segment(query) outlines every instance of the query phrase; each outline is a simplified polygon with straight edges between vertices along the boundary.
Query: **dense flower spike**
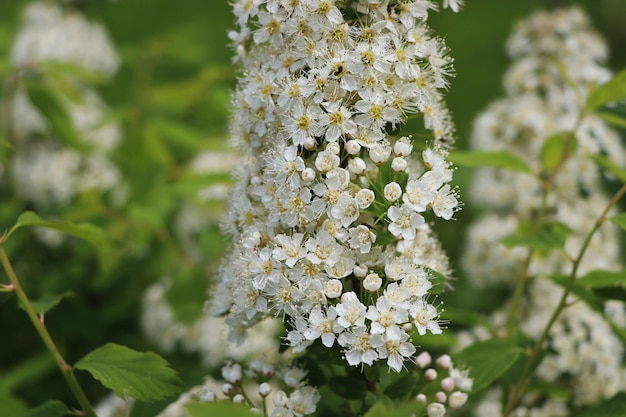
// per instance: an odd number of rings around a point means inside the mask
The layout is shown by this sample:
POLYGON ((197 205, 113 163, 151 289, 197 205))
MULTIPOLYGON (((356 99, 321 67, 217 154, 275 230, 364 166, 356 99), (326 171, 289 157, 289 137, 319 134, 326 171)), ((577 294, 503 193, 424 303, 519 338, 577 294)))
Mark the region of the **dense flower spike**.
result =
POLYGON ((15 152, 9 171, 16 192, 39 210, 68 204, 78 193, 94 189, 103 190, 120 189, 121 179, 118 171, 109 157, 122 136, 118 124, 107 119, 108 108, 89 84, 90 77, 106 78, 111 76, 119 67, 119 59, 103 27, 87 20, 78 11, 66 10, 51 2, 36 1, 27 6, 22 19, 22 25, 12 47, 11 60, 20 79, 15 88, 8 88, 11 103, 10 138, 15 144, 15 152), (40 105, 60 107, 56 120, 48 121, 42 113, 40 105), (64 131, 59 135, 58 123, 66 115, 69 120, 64 131), (68 132, 68 128, 75 132, 74 139, 68 132), (37 84, 32 89, 29 84, 37 84))
MULTIPOLYGON (((572 8, 535 14, 518 25, 508 43, 509 54, 514 61, 505 78, 506 97, 492 104, 477 120, 472 141, 473 148, 481 150, 507 150, 523 157, 535 173, 542 172, 540 152, 547 138, 564 131, 577 141, 577 148, 552 178, 553 184, 543 203, 541 177, 517 172, 482 168, 476 173, 471 198, 477 204, 488 208, 488 213, 470 228, 464 264, 465 269, 476 284, 514 283, 513 279, 521 276, 528 251, 522 248, 506 248, 498 241, 517 230, 522 220, 532 221, 538 213, 545 213, 544 221, 558 220, 573 230, 566 240, 564 251, 553 251, 545 256, 533 256, 528 271, 535 278, 529 286, 519 323, 526 335, 539 338, 559 300, 562 289, 547 279, 552 274, 569 272, 586 235, 609 200, 603 191, 601 173, 589 155, 605 154, 621 167, 626 163, 626 153, 616 132, 597 117, 583 112, 587 95, 591 87, 607 81, 611 73, 603 66, 607 53, 605 43, 591 28, 588 20, 581 10, 572 8)), ((536 374, 543 382, 568 381, 573 392, 570 403, 579 406, 601 401, 626 388, 626 374, 621 366, 623 346, 606 321, 583 302, 575 303, 571 302, 551 329, 548 340, 549 349, 536 374)), ((583 274, 595 269, 615 270, 620 268, 618 229, 610 224, 604 224, 592 239, 578 271, 583 274)), ((563 399, 551 399, 540 405, 539 398, 528 396, 516 415, 557 416, 570 414, 563 399)), ((487 416, 501 415, 499 405, 484 404, 476 415, 487 416)), ((623 314, 623 304, 617 303, 611 307, 623 314)), ((502 315, 494 324, 504 326, 502 315)))
MULTIPOLYGON (((440 333, 439 313, 431 295, 434 277, 451 273, 447 258, 431 230, 430 218, 450 219, 459 206, 455 190, 450 185, 453 169, 446 159, 445 146, 453 140, 453 125, 442 98, 453 63, 442 40, 432 36, 425 19, 436 4, 430 1, 239 0, 233 5, 239 28, 230 34, 244 69, 233 99, 234 115, 231 138, 247 155, 236 173, 238 181, 233 190, 225 228, 233 237, 234 245, 222 265, 220 285, 214 298, 215 313, 228 315, 226 320, 235 330, 252 325, 268 315, 283 317, 288 327, 287 341, 298 352, 320 338, 324 346, 340 345, 350 366, 372 365, 377 360, 386 360, 391 370, 400 371, 416 349, 408 340, 411 331, 440 333), (420 114, 432 136, 428 145, 399 134, 399 128, 409 114, 420 114)), ((448 4, 455 10, 461 2, 453 1, 448 4)))

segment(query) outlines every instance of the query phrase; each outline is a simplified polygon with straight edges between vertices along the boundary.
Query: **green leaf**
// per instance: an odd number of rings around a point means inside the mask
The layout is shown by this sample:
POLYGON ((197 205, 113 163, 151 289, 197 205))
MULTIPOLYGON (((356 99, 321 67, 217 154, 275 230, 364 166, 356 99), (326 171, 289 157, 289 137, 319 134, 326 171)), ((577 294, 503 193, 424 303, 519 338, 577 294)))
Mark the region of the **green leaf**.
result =
POLYGON ((364 398, 367 391, 367 388, 363 380, 359 379, 352 378, 348 376, 334 376, 329 382, 329 386, 333 387, 333 391, 338 395, 345 398, 352 399, 360 399, 364 398))
POLYGON ((622 287, 626 286, 626 270, 616 271, 595 270, 588 273, 576 281, 577 285, 585 286, 591 288, 613 287, 618 286, 622 287))
POLYGON ((396 405, 391 406, 381 402, 376 403, 373 407, 368 410, 364 417, 408 417, 425 415, 425 406, 415 401, 411 401, 396 405))
POLYGON ((567 235, 571 233, 571 229, 563 223, 557 222, 545 222, 535 233, 534 226, 530 223, 522 223, 515 234, 508 236, 500 241, 507 247, 523 246, 537 251, 543 254, 545 254, 554 249, 560 249, 564 247, 567 235))
POLYGON ((70 291, 63 292, 65 293, 54 295, 56 294, 45 294, 37 300, 31 300, 31 304, 34 309, 39 315, 43 315, 49 311, 54 307, 63 299, 75 295, 70 291))
POLYGON ((432 287, 429 292, 434 295, 438 295, 444 292, 446 286, 447 278, 442 274, 432 269, 427 267, 423 267, 428 274, 428 278, 432 285, 432 287))
POLYGON ((166 294, 167 301, 173 310, 177 321, 191 324, 203 315, 206 298, 206 294, 209 282, 207 278, 199 268, 182 268, 180 272, 176 275, 171 287, 166 294))
POLYGON ((491 327, 488 321, 480 314, 473 310, 465 309, 446 305, 445 309, 446 310, 442 312, 441 317, 442 319, 450 322, 456 325, 475 326, 482 326, 486 328, 490 328, 491 327))
POLYGON ((51 90, 33 82, 27 82, 26 89, 29 97, 34 106, 41 112, 48 121, 52 130, 52 134, 58 139, 78 150, 84 150, 88 149, 88 144, 79 137, 68 114, 59 100, 51 90))
POLYGON ((90 243, 99 249, 104 249, 107 244, 107 237, 103 230, 89 223, 80 223, 76 224, 68 221, 47 221, 40 218, 36 213, 28 211, 20 215, 16 223, 9 231, 6 237, 7 240, 15 230, 20 228, 29 226, 34 227, 41 227, 56 230, 82 239, 90 243))
MULTIPOLYGON (((41 353, 32 355, 28 358, 21 361, 9 370, 0 373, 0 392, 13 390, 17 388, 23 387, 37 380, 41 379, 56 368, 56 363, 51 355, 46 351, 42 351, 41 353)), ((0 404, 0 410, 4 409, 0 404)))
POLYGON ((626 70, 623 70, 606 83, 593 90, 589 95, 586 106, 587 110, 592 111, 609 103, 621 101, 626 99, 626 70))
POLYGON ((24 417, 27 411, 27 406, 25 402, 18 398, 13 396, 10 392, 0 391, 0 408, 3 417, 24 417))
POLYGON ((626 118, 623 117, 619 115, 613 113, 601 112, 596 112, 595 114, 608 123, 618 127, 625 128, 626 128, 626 118))
POLYGON ((626 393, 621 393, 608 400, 603 400, 599 405, 584 409, 573 413, 570 417, 621 417, 626 416, 626 393))
POLYGON ((527 163, 520 156, 504 150, 499 151, 454 151, 449 154, 448 160, 457 165, 467 167, 487 166, 521 172, 532 172, 527 163))
POLYGON ((185 406, 190 417, 259 417, 247 407, 241 404, 237 404, 230 402, 202 402, 190 403, 185 406))
POLYGON ((74 415, 62 401, 51 400, 37 407, 30 410, 26 413, 24 417, 61 417, 70 415, 74 415))
POLYGON ((523 349, 510 343, 500 340, 492 339, 486 341, 478 342, 466 348, 455 355, 455 363, 461 363, 470 368, 469 376, 474 379, 472 392, 477 392, 487 387, 494 381, 503 375, 516 361, 523 353, 523 349))
POLYGON ((613 222, 613 223, 619 225, 622 229, 626 230, 626 213, 622 213, 620 214, 615 216, 609 219, 613 222))
POLYGON ((88 354, 76 364, 75 368, 87 371, 105 386, 113 391, 121 398, 129 396, 139 401, 149 402, 162 399, 178 393, 182 390, 182 383, 165 359, 152 352, 138 352, 124 346, 109 343, 88 354))
POLYGON ((559 164, 562 160, 574 154, 577 147, 577 141, 574 132, 563 131, 555 134, 549 137, 544 141, 540 154, 543 170, 544 172, 549 173, 553 171, 559 164))
POLYGON ((598 155, 590 155, 590 159, 591 158, 602 168, 607 171, 616 178, 622 182, 626 183, 626 168, 620 167, 610 159, 604 156, 598 155))

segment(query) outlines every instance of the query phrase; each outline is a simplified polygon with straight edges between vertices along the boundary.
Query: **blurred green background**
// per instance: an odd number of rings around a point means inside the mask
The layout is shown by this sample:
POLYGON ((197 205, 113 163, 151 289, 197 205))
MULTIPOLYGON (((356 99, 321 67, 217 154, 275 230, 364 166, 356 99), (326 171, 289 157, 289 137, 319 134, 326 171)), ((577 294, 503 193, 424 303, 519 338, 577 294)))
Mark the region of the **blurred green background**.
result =
MULTIPOLYGON (((99 87, 104 99, 114 110, 124 126, 124 142, 117 158, 127 176, 132 177, 136 200, 141 202, 136 211, 149 206, 156 220, 149 225, 133 224, 129 231, 116 237, 123 242, 125 260, 103 276, 90 248, 79 246, 74 249, 51 251, 23 239, 7 249, 17 258, 24 249, 40 255, 29 257, 30 272, 41 280, 53 280, 61 290, 72 289, 77 295, 47 316, 47 323, 69 361, 75 361, 92 349, 108 341, 128 344, 137 349, 152 348, 143 338, 137 322, 141 294, 145 287, 173 269, 187 267, 169 244, 168 233, 175 210, 174 201, 163 201, 162 187, 176 183, 189 160, 201 149, 223 149, 228 138, 229 93, 235 84, 236 68, 229 63, 232 55, 227 35, 233 21, 227 0, 90 0, 75 1, 84 14, 106 26, 122 58, 122 67, 112 80, 99 87), (148 150, 150 158, 136 160, 137 149, 148 150), (71 259, 91 259, 72 266, 71 259), (134 256, 142 250, 150 256, 134 256), (169 126, 168 133, 164 133, 163 126, 169 126), (85 276, 95 278, 85 282, 85 276)), ((611 49, 610 67, 618 71, 626 66, 626 0, 551 1, 529 0, 468 0, 463 12, 455 15, 448 10, 432 16, 432 26, 446 41, 455 60, 456 74, 447 97, 458 127, 457 148, 465 148, 474 117, 492 100, 501 95, 501 80, 508 63, 503 46, 514 22, 539 8, 576 4, 587 10, 598 29, 608 41, 611 49)), ((22 312, 17 310, 12 295, 0 294, 0 379, 28 357, 38 367, 17 390, 18 397, 34 405, 55 397, 72 402, 57 372, 46 359, 40 342, 22 312)), ((20 11, 28 2, 24 0, 0 0, 0 68, 7 68, 11 44, 18 28, 20 11)), ((441 238, 452 259, 457 259, 462 249, 464 228, 473 213, 467 206, 453 223, 442 230, 441 238)), ((203 255, 210 263, 218 258, 224 242, 215 229, 204 235, 203 255)), ((10 227, 18 208, 0 208, 0 231, 10 227)), ((470 306, 476 294, 465 291, 450 295, 450 302, 470 306)), ((456 177, 462 196, 469 180, 470 171, 459 169, 456 177)), ((96 398, 105 391, 84 377, 90 395, 96 398)), ((102 222, 113 231, 122 227, 104 216, 102 222)), ((179 365, 193 369, 193 358, 180 359, 179 365)), ((0 207, 9 200, 0 187, 0 207)), ((462 270, 458 286, 462 288, 462 270)))

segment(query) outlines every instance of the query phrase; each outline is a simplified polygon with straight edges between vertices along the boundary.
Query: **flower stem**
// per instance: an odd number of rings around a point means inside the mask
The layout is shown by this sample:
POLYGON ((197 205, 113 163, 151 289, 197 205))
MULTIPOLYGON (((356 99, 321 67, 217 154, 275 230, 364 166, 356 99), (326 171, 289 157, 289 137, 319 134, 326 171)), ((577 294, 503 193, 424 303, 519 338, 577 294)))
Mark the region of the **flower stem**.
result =
POLYGON ((542 345, 546 340, 552 327, 560 315, 567 305, 567 299, 571 292, 577 277, 578 269, 585 253, 592 238, 600 227, 604 222, 609 212, 617 202, 626 192, 626 184, 624 184, 614 195, 602 213, 596 221, 593 228, 587 235, 574 262, 573 266, 565 287, 558 304, 539 338, 536 342, 531 352, 519 382, 516 386, 504 412, 502 417, 509 417, 523 394, 527 380, 529 377, 534 366, 542 345))
POLYGON ((21 305, 24 309, 47 348, 55 360, 70 389, 83 410, 84 417, 97 417, 94 410, 74 375, 72 367, 66 363, 61 355, 47 330, 41 318, 36 312, 21 285, 6 254, 3 246, 4 240, 4 235, 0 239, 0 260, 11 282, 11 285, 16 294, 21 305))

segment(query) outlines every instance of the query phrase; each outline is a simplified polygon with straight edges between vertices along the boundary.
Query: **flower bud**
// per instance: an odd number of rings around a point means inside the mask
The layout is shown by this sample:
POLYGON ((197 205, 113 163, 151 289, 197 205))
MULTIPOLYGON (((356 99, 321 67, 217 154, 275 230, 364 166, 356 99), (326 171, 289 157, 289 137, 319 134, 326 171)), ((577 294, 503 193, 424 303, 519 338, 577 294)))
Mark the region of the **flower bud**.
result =
POLYGON ((399 184, 395 182, 392 182, 386 185, 385 186, 383 192, 385 199, 391 202, 397 201, 400 197, 402 194, 402 190, 399 184))
POLYGON ((315 139, 311 137, 306 137, 303 144, 304 149, 310 151, 314 150, 317 146, 317 143, 315 139))
POLYGON ((382 280, 377 273, 372 273, 368 275, 367 275, 363 281, 363 288, 364 288, 368 291, 373 292, 377 291, 381 288, 382 282, 382 280))
POLYGON ((463 406, 466 402, 468 398, 468 394, 460 391, 455 391, 449 396, 448 403, 451 408, 456 409, 457 409, 463 406))
POLYGON ((444 417, 446 412, 445 407, 443 404, 439 403, 432 403, 428 405, 427 410, 427 416, 430 417, 444 417))
POLYGON ((402 172, 406 170, 408 164, 406 160, 402 157, 395 157, 392 161, 391 167, 394 172, 402 172))
POLYGON ((369 151, 369 156, 372 161, 377 164, 381 164, 385 162, 389 159, 391 152, 390 146, 379 143, 376 143, 369 151))
POLYGON ((402 157, 407 156, 411 153, 412 149, 412 145, 409 137, 401 137, 394 145, 394 154, 395 154, 402 157))
POLYGON ((447 395, 442 391, 440 391, 436 393, 435 396, 436 401, 443 404, 447 399, 447 395))
POLYGON ((315 180, 316 176, 315 170, 309 167, 307 167, 301 172, 301 176, 304 183, 306 184, 310 184, 315 180))
POLYGON ((350 159, 348 163, 348 170, 352 173, 356 175, 360 175, 361 174, 365 171, 367 167, 365 162, 364 162, 362 158, 358 157, 357 157, 350 159))
POLYGON ((431 364, 432 360, 431 356, 428 352, 424 351, 425 352, 420 353, 415 359, 416 364, 421 368, 425 368, 431 364))
POLYGON ((425 404, 427 402, 427 398, 425 394, 421 393, 416 396, 416 401, 420 403, 425 404))
POLYGON ((351 140, 346 143, 344 148, 348 154, 353 155, 355 155, 359 153, 361 149, 361 145, 355 140, 351 140))
POLYGON ((425 378, 429 381, 434 381, 437 377, 438 373, 437 372, 434 368, 430 368, 425 371, 425 378))
POLYGON ((339 155, 340 151, 340 147, 338 143, 334 142, 329 142, 326 147, 326 151, 333 153, 335 155, 339 155))
POLYGON ((373 191, 368 189, 360 189, 356 194, 356 201, 360 209, 365 209, 369 207, 375 199, 375 195, 373 191))
POLYGON ((232 384, 236 384, 238 382, 242 379, 242 369, 240 364, 234 363, 236 364, 224 366, 222 369, 222 375, 225 380, 232 384))
POLYGON ((453 378, 451 377, 445 377, 441 382, 441 388, 446 391, 450 391, 455 387, 455 383, 453 378))
POLYGON ((365 265, 361 265, 356 265, 353 269, 354 276, 360 279, 364 278, 366 276, 368 271, 368 267, 365 265))
POLYGON ((324 287, 324 292, 327 298, 337 298, 341 296, 343 288, 341 281, 336 279, 332 279, 328 281, 327 281, 324 287))
POLYGON ((233 402, 239 404, 246 402, 244 396, 240 394, 236 394, 233 398, 233 402))
POLYGON ((222 390, 223 394, 230 397, 233 393, 233 385, 229 383, 226 383, 222 385, 222 390))
POLYGON ((450 367, 451 363, 451 359, 449 355, 445 354, 441 356, 436 360, 436 365, 441 369, 446 369, 450 367))
POLYGON ((260 396, 262 397, 266 397, 270 393, 272 389, 270 385, 266 382, 265 382, 261 384, 260 383, 258 391, 260 396))

